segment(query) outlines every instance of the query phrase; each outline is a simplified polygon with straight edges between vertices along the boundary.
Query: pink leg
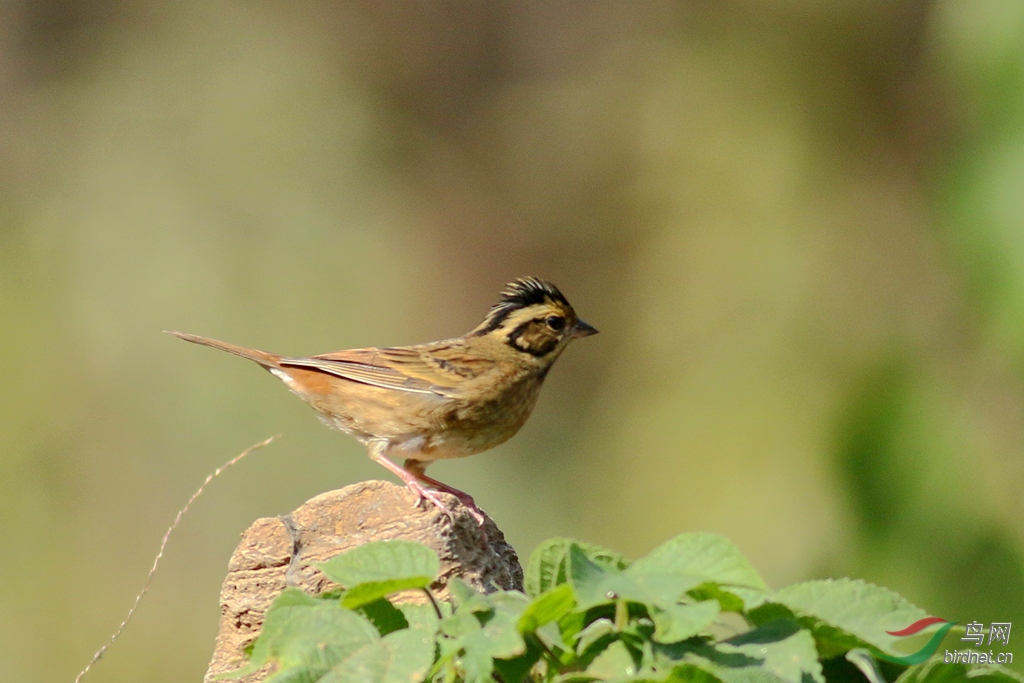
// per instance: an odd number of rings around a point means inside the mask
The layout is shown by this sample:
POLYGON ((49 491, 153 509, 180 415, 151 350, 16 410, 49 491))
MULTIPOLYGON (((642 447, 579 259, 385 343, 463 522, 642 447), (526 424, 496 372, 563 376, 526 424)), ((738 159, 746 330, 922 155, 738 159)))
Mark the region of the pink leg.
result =
POLYGON ((395 474, 404 482, 407 487, 417 495, 420 500, 428 500, 454 521, 453 513, 436 494, 435 492, 425 487, 414 474, 394 463, 384 455, 385 445, 372 443, 367 447, 370 458, 395 474))
POLYGON ((468 494, 426 475, 425 470, 428 462, 406 459, 404 463, 404 469, 417 479, 433 488, 456 496, 469 511, 482 528, 484 524, 484 516, 482 511, 475 503, 474 499, 468 494))

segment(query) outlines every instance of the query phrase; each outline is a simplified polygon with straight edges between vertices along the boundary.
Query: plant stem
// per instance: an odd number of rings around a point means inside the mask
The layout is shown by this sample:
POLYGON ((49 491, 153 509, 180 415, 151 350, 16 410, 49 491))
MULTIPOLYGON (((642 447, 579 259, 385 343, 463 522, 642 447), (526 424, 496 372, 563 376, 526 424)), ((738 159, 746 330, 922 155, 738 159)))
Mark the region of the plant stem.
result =
POLYGON ((422 589, 428 598, 433 607, 438 618, 440 620, 444 618, 440 607, 438 602, 429 589, 425 587, 422 589))
POLYGON ((621 633, 628 625, 629 617, 628 610, 628 606, 625 600, 619 600, 616 602, 615 617, 615 626, 617 631, 621 633))

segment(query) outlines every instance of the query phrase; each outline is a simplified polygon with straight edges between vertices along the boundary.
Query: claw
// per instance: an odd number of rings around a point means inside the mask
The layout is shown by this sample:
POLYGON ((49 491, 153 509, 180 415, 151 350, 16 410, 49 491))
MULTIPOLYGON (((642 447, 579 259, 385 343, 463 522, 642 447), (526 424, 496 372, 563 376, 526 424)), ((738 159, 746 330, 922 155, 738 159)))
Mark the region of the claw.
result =
POLYGON ((418 499, 417 503, 420 504, 426 501, 432 504, 446 514, 450 521, 454 524, 455 520, 454 514, 450 508, 443 502, 436 492, 428 488, 418 481, 413 480, 406 483, 407 487, 417 495, 418 499))
POLYGON ((405 467, 400 467, 385 456, 387 445, 384 441, 373 441, 368 446, 368 451, 371 458, 397 475, 418 498, 418 503, 427 500, 446 514, 454 525, 455 520, 453 511, 437 496, 438 491, 454 495, 463 504, 479 526, 483 542, 488 543, 485 531, 485 515, 470 495, 425 475, 424 470, 426 465, 418 461, 406 460, 405 467))

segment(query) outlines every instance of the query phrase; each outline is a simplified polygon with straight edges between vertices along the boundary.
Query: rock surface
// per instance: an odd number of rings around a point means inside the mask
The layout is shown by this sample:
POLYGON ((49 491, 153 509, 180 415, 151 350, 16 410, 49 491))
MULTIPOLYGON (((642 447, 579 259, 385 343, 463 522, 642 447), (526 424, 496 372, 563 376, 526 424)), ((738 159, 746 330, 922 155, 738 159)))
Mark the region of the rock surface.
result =
MULTIPOLYGON (((316 496, 287 516, 257 519, 245 533, 231 558, 220 596, 221 617, 215 650, 204 680, 209 683, 216 675, 238 669, 245 663, 244 649, 259 633, 265 612, 275 597, 286 587, 298 587, 313 595, 337 588, 312 565, 324 561, 344 551, 371 541, 398 539, 419 541, 436 551, 441 559, 441 573, 432 588, 435 595, 446 600, 448 579, 456 575, 480 590, 522 589, 523 572, 514 549, 505 542, 503 534, 488 516, 486 520, 486 542, 476 521, 454 496, 444 497, 453 511, 452 519, 432 505, 419 506, 412 491, 388 482, 368 481, 316 496)), ((262 681, 271 671, 265 669, 238 680, 247 683, 262 681)))

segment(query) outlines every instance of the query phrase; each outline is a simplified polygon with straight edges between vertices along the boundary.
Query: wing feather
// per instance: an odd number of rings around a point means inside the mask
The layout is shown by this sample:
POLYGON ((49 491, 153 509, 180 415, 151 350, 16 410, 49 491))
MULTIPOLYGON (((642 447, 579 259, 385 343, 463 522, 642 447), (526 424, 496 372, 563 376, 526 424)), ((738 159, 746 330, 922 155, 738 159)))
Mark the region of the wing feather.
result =
POLYGON ((282 358, 279 365, 313 369, 352 381, 388 389, 449 397, 459 396, 461 392, 455 388, 459 383, 458 373, 451 370, 451 363, 438 362, 426 348, 421 350, 414 347, 356 349, 319 355, 309 358, 282 358))

